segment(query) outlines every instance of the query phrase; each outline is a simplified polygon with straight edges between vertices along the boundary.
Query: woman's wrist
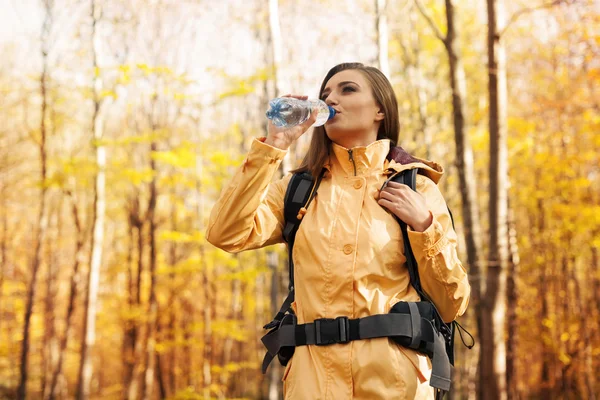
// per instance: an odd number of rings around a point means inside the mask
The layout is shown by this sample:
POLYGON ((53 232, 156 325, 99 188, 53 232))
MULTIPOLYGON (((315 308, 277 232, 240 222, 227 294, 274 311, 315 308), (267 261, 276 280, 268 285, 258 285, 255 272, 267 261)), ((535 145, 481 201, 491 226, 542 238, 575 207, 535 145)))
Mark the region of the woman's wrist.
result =
POLYGON ((278 139, 271 136, 268 136, 264 142, 264 143, 277 148, 284 150, 288 150, 291 144, 292 143, 288 143, 284 140, 278 139))
POLYGON ((433 222, 433 215, 429 210, 428 215, 428 217, 423 222, 418 224, 410 225, 413 231, 419 232, 423 232, 429 228, 433 222))

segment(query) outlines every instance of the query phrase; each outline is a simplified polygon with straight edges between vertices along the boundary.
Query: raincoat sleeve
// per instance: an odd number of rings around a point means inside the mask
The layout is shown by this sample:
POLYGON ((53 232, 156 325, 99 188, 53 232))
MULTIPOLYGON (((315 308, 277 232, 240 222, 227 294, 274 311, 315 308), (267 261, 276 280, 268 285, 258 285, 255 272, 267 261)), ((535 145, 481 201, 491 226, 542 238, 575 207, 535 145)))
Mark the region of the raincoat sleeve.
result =
POLYGON ((470 294, 470 286, 466 271, 457 255, 457 236, 452 226, 452 222, 444 199, 436 184, 428 178, 418 175, 417 180, 417 191, 423 195, 430 210, 433 215, 433 220, 430 226, 423 232, 418 232, 408 228, 409 240, 418 265, 419 272, 422 288, 434 303, 444 321, 448 323, 464 313, 468 305, 470 294))
POLYGON ((272 179, 287 151, 273 147, 262 142, 264 138, 253 140, 251 148, 243 164, 238 170, 229 184, 225 186, 211 212, 206 236, 208 241, 215 246, 228 252, 234 253, 246 250, 283 242, 282 232, 284 220, 283 210, 285 193, 291 175, 272 183, 272 179))

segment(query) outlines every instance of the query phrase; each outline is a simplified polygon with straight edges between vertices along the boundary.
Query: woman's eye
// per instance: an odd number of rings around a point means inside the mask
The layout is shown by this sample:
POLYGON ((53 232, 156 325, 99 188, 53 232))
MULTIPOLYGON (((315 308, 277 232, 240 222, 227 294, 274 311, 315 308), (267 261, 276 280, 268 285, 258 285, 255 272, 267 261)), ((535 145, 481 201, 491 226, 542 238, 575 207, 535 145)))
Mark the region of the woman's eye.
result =
POLYGON ((345 92, 353 92, 356 90, 353 87, 347 86, 345 87, 344 87, 342 91, 345 92))

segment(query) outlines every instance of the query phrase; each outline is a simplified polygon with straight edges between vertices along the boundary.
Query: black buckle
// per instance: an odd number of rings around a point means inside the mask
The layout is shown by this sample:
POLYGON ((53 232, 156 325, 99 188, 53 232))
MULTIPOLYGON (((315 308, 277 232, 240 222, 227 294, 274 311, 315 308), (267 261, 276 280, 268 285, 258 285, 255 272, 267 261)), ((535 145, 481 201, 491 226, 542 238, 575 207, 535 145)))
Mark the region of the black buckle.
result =
POLYGON ((341 343, 341 344, 350 342, 349 334, 350 326, 348 317, 343 316, 332 319, 327 319, 325 318, 314 320, 315 328, 315 344, 320 346, 341 343))

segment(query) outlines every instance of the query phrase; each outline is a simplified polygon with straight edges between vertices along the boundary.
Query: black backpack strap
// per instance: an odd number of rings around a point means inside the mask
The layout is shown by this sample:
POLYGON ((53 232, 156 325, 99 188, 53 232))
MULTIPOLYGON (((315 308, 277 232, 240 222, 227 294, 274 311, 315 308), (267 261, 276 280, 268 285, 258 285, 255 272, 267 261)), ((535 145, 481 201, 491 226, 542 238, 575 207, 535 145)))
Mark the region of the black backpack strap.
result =
POLYGON ((284 217, 285 223, 283 232, 283 236, 288 246, 289 278, 289 283, 288 290, 293 291, 294 285, 293 260, 292 253, 296 234, 304 214, 317 193, 317 189, 326 171, 323 168, 316 182, 316 184, 310 172, 295 173, 290 180, 284 200, 284 217))
MULTIPOLYGON (((265 325, 263 329, 271 329, 267 336, 271 335, 278 331, 282 325, 289 319, 288 316, 293 315, 291 305, 295 298, 294 281, 293 248, 296 234, 302 219, 308 207, 316 195, 320 183, 327 169, 323 168, 315 183, 311 174, 308 172, 297 173, 293 174, 289 182, 284 199, 284 224, 283 235, 288 247, 289 283, 288 287, 289 292, 280 309, 271 322, 265 325)), ((263 374, 276 354, 267 352, 263 360, 262 370, 263 374)), ((280 361, 285 365, 293 353, 293 346, 290 353, 285 356, 278 354, 280 361)))
MULTIPOLYGON (((444 322, 435 305, 424 291, 421 285, 417 262, 411 247, 408 234, 408 227, 405 222, 397 218, 400 225, 403 237, 405 255, 411 283, 423 301, 427 301, 432 304, 434 312, 434 319, 436 323, 436 327, 443 336, 446 344, 448 357, 453 366, 454 361, 453 347, 454 341, 454 322, 447 324, 444 322)), ((416 191, 416 177, 418 173, 418 169, 409 169, 401 172, 388 179, 409 186, 412 190, 416 191)), ((452 213, 450 215, 452 220, 452 213)))
POLYGON ((284 199, 284 225, 283 236, 288 246, 289 279, 288 294, 278 312, 271 322, 265 325, 263 329, 270 329, 278 327, 284 316, 290 309, 295 296, 294 285, 294 271, 292 254, 295 237, 303 216, 310 203, 316 194, 316 189, 320 183, 324 175, 325 169, 323 169, 315 184, 312 175, 307 172, 293 174, 289 182, 284 199))

